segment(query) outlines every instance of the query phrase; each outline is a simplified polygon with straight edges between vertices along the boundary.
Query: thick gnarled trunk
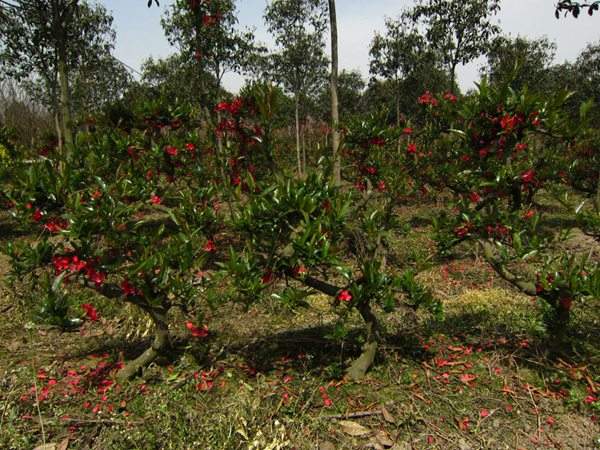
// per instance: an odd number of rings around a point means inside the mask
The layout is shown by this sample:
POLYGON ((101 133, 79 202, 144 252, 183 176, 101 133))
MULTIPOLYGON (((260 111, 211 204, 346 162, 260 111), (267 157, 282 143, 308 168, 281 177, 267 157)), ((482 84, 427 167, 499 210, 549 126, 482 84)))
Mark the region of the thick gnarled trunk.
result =
POLYGON ((379 338, 379 325, 376 316, 372 311, 368 303, 363 303, 365 304, 358 305, 357 308, 366 325, 366 329, 367 333, 366 340, 362 348, 362 353, 350 366, 346 372, 347 377, 355 381, 361 380, 366 374, 369 369, 373 364, 376 356, 379 338))
POLYGON ((151 316, 155 328, 154 333, 154 339, 150 347, 135 359, 127 363, 123 369, 117 375, 120 380, 124 381, 132 378, 141 370, 146 367, 160 356, 166 353, 170 346, 170 342, 167 318, 167 310, 161 309, 149 308, 145 311, 151 316))

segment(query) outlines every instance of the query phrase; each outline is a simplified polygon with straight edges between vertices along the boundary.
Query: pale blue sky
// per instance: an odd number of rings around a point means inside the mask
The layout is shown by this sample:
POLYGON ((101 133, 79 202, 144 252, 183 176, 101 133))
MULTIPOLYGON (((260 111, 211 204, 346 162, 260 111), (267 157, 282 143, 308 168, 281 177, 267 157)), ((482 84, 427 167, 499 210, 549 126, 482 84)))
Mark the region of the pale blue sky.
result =
MULTIPOLYGON (((557 61, 573 60, 587 43, 600 40, 600 14, 590 18, 585 13, 577 20, 570 18, 554 19, 553 0, 503 0, 501 13, 497 16, 505 33, 518 34, 532 38, 546 36, 558 45, 557 61)), ((146 8, 146 0, 97 0, 108 8, 114 15, 114 25, 117 32, 116 56, 137 69, 148 56, 159 57, 166 56, 174 51, 169 45, 160 26, 160 18, 164 10, 174 0, 160 0, 161 7, 146 8)), ((383 28, 384 16, 397 16, 402 8, 413 4, 413 0, 337 0, 339 37, 340 43, 340 64, 342 68, 359 70, 368 78, 368 47, 374 32, 383 28)), ((270 38, 261 19, 267 0, 238 0, 240 27, 255 27, 258 40, 269 45, 270 38)), ((459 69, 459 79, 463 89, 470 88, 477 79, 480 61, 459 69)), ((224 81, 227 88, 235 92, 244 81, 239 77, 228 75, 224 81)))

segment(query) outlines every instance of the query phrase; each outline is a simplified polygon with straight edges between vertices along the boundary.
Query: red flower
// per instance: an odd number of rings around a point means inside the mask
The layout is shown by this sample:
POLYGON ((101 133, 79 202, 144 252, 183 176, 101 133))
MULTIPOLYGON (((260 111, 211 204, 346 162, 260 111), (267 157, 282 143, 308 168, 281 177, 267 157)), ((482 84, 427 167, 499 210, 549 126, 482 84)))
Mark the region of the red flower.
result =
POLYGON ((106 274, 102 272, 96 271, 95 269, 91 268, 87 267, 89 268, 86 268, 86 275, 90 281, 94 283, 98 287, 102 285, 106 279, 106 274))
POLYGON ((500 123, 502 129, 508 132, 512 131, 517 125, 519 122, 519 120, 517 116, 506 114, 501 118, 500 123))
POLYGON ((418 103, 424 105, 438 106, 438 100, 428 91, 425 92, 425 93, 418 98, 418 103))
POLYGON ((403 129, 403 134, 408 135, 412 135, 413 131, 413 128, 407 127, 403 129))
POLYGON ((461 226, 455 228, 454 231, 455 235, 460 238, 462 238, 468 235, 470 230, 470 228, 469 224, 461 226))
POLYGON ((127 297, 133 297, 141 295, 141 292, 132 284, 127 280, 124 280, 121 284, 120 286, 123 294, 127 297))
POLYGON ((66 229, 68 224, 64 221, 56 220, 51 220, 48 222, 43 226, 44 230, 54 234, 58 233, 63 230, 66 229))
POLYGON ((410 154, 416 154, 417 152, 417 147, 415 143, 409 143, 407 147, 407 153, 410 154))
POLYGON ((216 105, 215 110, 216 111, 220 112, 224 112, 229 110, 229 104, 226 102, 221 102, 216 105))
POLYGON ((377 189, 380 192, 385 192, 387 187, 384 180, 381 180, 378 182, 377 189))
POLYGON ((329 396, 325 387, 321 386, 319 389, 323 402, 324 406, 327 407, 327 408, 332 406, 333 404, 333 402, 329 396))
POLYGON ((469 385, 472 382, 477 378, 477 376, 472 374, 462 374, 460 377, 460 381, 465 384, 469 385))
POLYGON ((344 290, 346 289, 342 290, 338 293, 337 298, 340 301, 345 302, 349 302, 353 299, 352 295, 349 290, 344 290))
POLYGON ((176 147, 172 146, 168 146, 165 148, 165 152, 169 155, 173 157, 177 156, 178 154, 178 150, 176 147))
POLYGON ((535 177, 535 172, 532 168, 521 174, 521 180, 526 184, 533 182, 535 177))
POLYGON ((485 158, 489 153, 489 149, 485 148, 479 150, 479 154, 480 158, 485 158))
POLYGON ((152 195, 150 201, 151 203, 155 205, 160 205, 162 202, 162 198, 157 195, 152 195))
POLYGON ((87 318, 91 321, 97 321, 99 317, 97 310, 95 309, 93 305, 89 304, 86 303, 81 305, 82 309, 85 311, 87 318))
POLYGON ((192 143, 186 143, 185 146, 186 150, 190 152, 191 153, 195 153, 196 149, 196 145, 192 143))
POLYGON ((229 111, 232 115, 236 115, 239 113, 243 106, 243 101, 240 97, 236 97, 229 105, 229 111))
POLYGON ((489 416, 490 414, 489 410, 485 409, 482 409, 480 412, 480 416, 481 418, 485 418, 489 416))
POLYGON ((191 333, 193 337, 199 338, 203 338, 207 337, 209 333, 208 326, 206 325, 202 326, 204 327, 199 327, 195 326, 192 322, 186 322, 186 327, 191 333))
POLYGON ((524 212, 522 217, 527 220, 528 220, 534 217, 535 215, 535 211, 531 210, 528 210, 524 212))
POLYGON ((268 270, 261 278, 262 285, 263 284, 269 284, 273 281, 275 277, 272 271, 268 270))
POLYGON ((32 216, 32 219, 36 222, 40 222, 43 216, 43 214, 37 207, 32 216))
POLYGON ((377 168, 373 166, 367 166, 365 170, 368 174, 373 175, 375 175, 377 172, 377 168))
POLYGON ((517 143, 515 147, 516 152, 519 152, 524 151, 528 148, 528 144, 524 143, 517 143))
POLYGON ((478 203, 481 201, 481 197, 478 193, 474 192, 472 192, 469 194, 469 198, 472 203, 478 203))
POLYGON ((83 270, 87 267, 88 263, 84 260, 81 260, 78 256, 74 256, 71 258, 71 262, 69 268, 72 271, 77 272, 83 270))
POLYGON ((209 253, 213 253, 216 252, 216 246, 213 240, 208 240, 203 248, 204 251, 209 253))
POLYGON ((384 146, 386 142, 384 138, 380 137, 377 137, 370 139, 369 144, 373 146, 380 146, 378 147, 384 146))
POLYGON ((55 269, 55 271, 57 275, 69 269, 70 264, 71 262, 71 258, 67 256, 56 256, 52 258, 52 263, 55 269))
POLYGON ((443 98, 451 103, 456 103, 457 99, 457 96, 451 92, 450 93, 449 91, 444 94, 443 98))

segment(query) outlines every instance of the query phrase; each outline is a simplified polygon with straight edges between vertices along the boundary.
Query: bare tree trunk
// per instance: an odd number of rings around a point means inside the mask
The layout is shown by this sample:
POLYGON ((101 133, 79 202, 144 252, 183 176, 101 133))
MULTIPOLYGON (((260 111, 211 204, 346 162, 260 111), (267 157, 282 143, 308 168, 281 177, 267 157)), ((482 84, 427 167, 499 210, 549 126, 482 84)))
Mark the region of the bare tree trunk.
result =
POLYGON ((329 9, 331 40, 331 79, 330 83, 331 93, 331 113, 332 135, 333 178, 335 185, 341 185, 341 159, 339 153, 340 140, 339 129, 339 114, 338 91, 338 44, 337 21, 335 0, 329 0, 329 9))
POLYGON ((66 151, 66 156, 71 157, 74 150, 74 142, 73 138, 70 95, 67 66, 66 65, 66 56, 64 48, 59 50, 58 67, 58 74, 60 90, 60 111, 62 118, 61 122, 63 134, 64 144, 66 151))
MULTIPOLYGON (((396 121, 398 129, 399 129, 401 125, 400 110, 400 97, 399 86, 397 86, 396 91, 396 103, 396 109, 397 121, 396 121)), ((400 157, 402 151, 401 146, 401 136, 400 138, 399 136, 397 145, 398 149, 398 153, 400 157)))
POLYGON ((57 134, 59 152, 62 156, 63 152, 64 143, 63 140, 62 129, 60 121, 60 119, 58 111, 55 111, 54 114, 55 126, 57 134))
POLYGON ((596 194, 595 196, 594 203, 596 213, 600 214, 600 176, 599 176, 596 194))
POLYGON ((302 126, 301 131, 301 136, 302 158, 302 173, 305 174, 306 172, 307 161, 306 152, 306 142, 307 128, 306 121, 305 121, 302 126))
POLYGON ((299 111, 299 101, 298 94, 296 94, 295 99, 295 114, 296 136, 296 145, 297 159, 298 175, 301 176, 302 174, 301 147, 300 149, 300 134, 299 111))

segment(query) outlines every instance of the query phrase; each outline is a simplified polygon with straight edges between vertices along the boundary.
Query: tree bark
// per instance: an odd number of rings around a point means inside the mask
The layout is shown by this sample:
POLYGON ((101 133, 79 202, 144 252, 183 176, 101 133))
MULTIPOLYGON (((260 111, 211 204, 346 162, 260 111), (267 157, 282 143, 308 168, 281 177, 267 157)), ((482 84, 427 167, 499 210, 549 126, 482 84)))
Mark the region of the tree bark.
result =
POLYGON ((301 147, 300 149, 300 134, 299 111, 299 102, 298 93, 295 96, 295 115, 296 137, 296 143, 297 161, 298 175, 301 176, 302 174, 301 147))
POLYGON ((338 44, 337 21, 335 0, 329 0, 329 9, 331 40, 331 115, 332 137, 333 178, 334 184, 338 186, 341 184, 341 159, 339 153, 340 140, 339 129, 339 113, 338 90, 338 72, 339 68, 338 53, 338 44))
POLYGON ((68 158, 72 157, 74 149, 74 145, 72 124, 70 95, 68 73, 66 62, 66 50, 60 47, 58 57, 58 75, 60 90, 60 110, 62 118, 62 127, 65 150, 68 158))
POLYGON ((56 110, 54 114, 55 126, 57 134, 58 146, 59 152, 62 156, 64 147, 63 142, 62 128, 61 126, 59 114, 58 109, 58 104, 56 110))
POLYGON ((135 359, 126 364, 122 370, 118 372, 117 376, 119 380, 124 381, 132 378, 142 369, 146 367, 159 356, 165 353, 170 344, 169 333, 167 319, 167 311, 151 308, 146 309, 146 311, 154 321, 155 331, 154 339, 151 346, 135 359))
POLYGON ((346 371, 346 375, 351 379, 355 381, 362 379, 375 360, 378 344, 379 325, 376 317, 373 313, 368 303, 365 302, 357 306, 357 308, 366 325, 367 334, 365 343, 363 346, 361 355, 356 359, 346 371))
POLYGON ((302 173, 305 174, 306 172, 307 163, 306 146, 306 141, 307 129, 306 120, 305 120, 301 128, 301 137, 302 159, 302 173))
MULTIPOLYGON (((399 84, 397 84, 396 91, 395 99, 397 120, 396 121, 398 129, 399 129, 401 124, 400 115, 400 99, 399 84)), ((397 148, 399 156, 400 158, 401 156, 401 137, 398 138, 397 148)))

